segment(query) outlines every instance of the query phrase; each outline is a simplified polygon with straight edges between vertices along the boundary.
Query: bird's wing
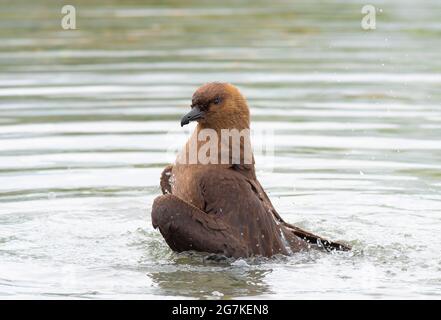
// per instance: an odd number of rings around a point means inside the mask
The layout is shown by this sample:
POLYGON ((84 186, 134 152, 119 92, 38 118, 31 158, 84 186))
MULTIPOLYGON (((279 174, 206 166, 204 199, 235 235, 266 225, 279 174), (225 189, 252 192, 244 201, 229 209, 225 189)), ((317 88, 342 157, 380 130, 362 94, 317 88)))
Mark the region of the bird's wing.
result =
MULTIPOLYGON (((208 169, 200 179, 201 196, 204 200, 204 206, 203 210, 209 215, 213 215, 217 216, 228 226, 230 231, 235 237, 243 240, 255 255, 271 256, 277 253, 288 254, 286 246, 282 239, 281 231, 281 226, 274 218, 269 208, 256 191, 252 181, 239 172, 229 169, 208 169)), ((292 251, 298 251, 308 246, 296 237, 293 237, 289 240, 292 251)))
POLYGON ((240 257, 249 255, 248 247, 232 234, 222 220, 212 215, 207 214, 191 204, 171 194, 166 194, 156 198, 152 208, 152 224, 155 229, 158 228, 169 246, 174 250, 179 252, 193 250, 210 253, 223 254, 227 256, 240 257))
POLYGON ((171 194, 172 192, 171 183, 170 185, 170 180, 172 173, 173 165, 168 165, 163 171, 161 175, 160 182, 161 190, 164 195, 167 194, 171 194))

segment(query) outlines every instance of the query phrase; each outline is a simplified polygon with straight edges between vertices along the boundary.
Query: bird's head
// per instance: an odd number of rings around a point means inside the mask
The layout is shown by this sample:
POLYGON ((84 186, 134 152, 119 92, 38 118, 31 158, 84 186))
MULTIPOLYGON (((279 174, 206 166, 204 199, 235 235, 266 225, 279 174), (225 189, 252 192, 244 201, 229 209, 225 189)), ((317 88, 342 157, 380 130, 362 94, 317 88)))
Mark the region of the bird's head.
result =
POLYGON ((181 119, 181 126, 186 125, 193 121, 197 121, 202 128, 221 129, 245 129, 249 128, 249 121, 250 115, 248 106, 245 99, 236 87, 228 83, 213 82, 204 85, 197 89, 192 98, 191 111, 181 119))

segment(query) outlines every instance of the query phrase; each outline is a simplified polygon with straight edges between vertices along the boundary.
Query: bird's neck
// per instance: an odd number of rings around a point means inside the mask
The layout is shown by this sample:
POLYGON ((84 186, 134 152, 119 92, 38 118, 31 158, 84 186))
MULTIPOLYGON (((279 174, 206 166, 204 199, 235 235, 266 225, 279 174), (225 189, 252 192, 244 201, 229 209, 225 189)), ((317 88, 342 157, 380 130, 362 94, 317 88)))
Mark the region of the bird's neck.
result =
POLYGON ((217 133, 219 137, 222 135, 222 132, 229 131, 237 131, 245 133, 249 136, 250 134, 250 129, 249 122, 244 121, 232 123, 227 123, 224 125, 208 125, 200 123, 199 122, 195 130, 198 134, 205 130, 213 130, 217 133))
POLYGON ((228 168, 234 168, 249 173, 252 178, 254 175, 254 158, 251 145, 251 141, 249 125, 244 123, 244 127, 236 126, 232 128, 209 128, 200 124, 195 129, 178 158, 178 162, 193 165, 216 165, 228 168))

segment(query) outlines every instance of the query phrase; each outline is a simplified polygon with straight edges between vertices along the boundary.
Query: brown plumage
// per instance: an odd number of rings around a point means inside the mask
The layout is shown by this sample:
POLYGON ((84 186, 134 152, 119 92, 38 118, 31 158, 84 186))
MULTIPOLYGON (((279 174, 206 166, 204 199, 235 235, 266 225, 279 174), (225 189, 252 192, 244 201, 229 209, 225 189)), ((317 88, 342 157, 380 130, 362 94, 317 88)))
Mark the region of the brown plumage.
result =
MULTIPOLYGON (((152 223, 154 228, 158 228, 169 246, 174 250, 180 252, 190 250, 220 254, 232 257, 246 257, 259 255, 268 257, 278 253, 286 255, 313 247, 319 247, 329 250, 350 250, 349 246, 339 243, 329 241, 285 222, 276 211, 256 177, 253 157, 251 163, 246 162, 241 151, 240 159, 234 159, 230 151, 228 156, 229 162, 225 164, 203 164, 198 161, 193 164, 184 163, 183 159, 190 159, 191 143, 195 143, 199 151, 202 145, 196 139, 202 129, 211 129, 220 134, 222 129, 248 129, 250 125, 249 109, 246 101, 236 87, 226 83, 208 83, 194 92, 191 112, 182 118, 181 124, 185 125, 192 121, 198 121, 197 128, 179 155, 175 164, 167 167, 162 174, 160 183, 163 195, 155 199, 152 210, 152 223)), ((240 141, 240 150, 245 151, 247 138, 240 141)), ((219 139, 219 151, 224 142, 219 139)), ((218 158, 220 163, 221 155, 213 155, 218 158)))

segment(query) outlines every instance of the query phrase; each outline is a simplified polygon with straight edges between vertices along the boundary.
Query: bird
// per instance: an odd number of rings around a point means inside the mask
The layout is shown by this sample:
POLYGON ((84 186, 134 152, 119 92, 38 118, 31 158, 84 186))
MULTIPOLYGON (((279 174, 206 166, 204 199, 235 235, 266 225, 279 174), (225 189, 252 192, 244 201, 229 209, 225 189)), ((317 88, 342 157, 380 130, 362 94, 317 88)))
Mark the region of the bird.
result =
POLYGON ((153 228, 159 230, 169 247, 175 252, 195 251, 235 258, 246 258, 256 256, 271 257, 278 254, 289 255, 299 252, 314 249, 329 251, 347 251, 352 249, 348 244, 328 240, 284 221, 274 207, 256 176, 254 155, 245 155, 250 143, 250 111, 247 101, 238 88, 229 83, 211 82, 200 86, 192 96, 191 111, 181 118, 181 127, 193 122, 197 122, 197 126, 185 145, 178 154, 175 163, 166 167, 160 176, 160 186, 162 194, 155 199, 152 206, 151 217, 153 228), (222 134, 229 131, 244 132, 235 147, 241 152, 234 152, 230 137, 224 138, 222 134), (210 136, 211 145, 207 149, 201 142, 200 135, 210 136), (206 155, 209 161, 195 157, 194 153, 206 155))

